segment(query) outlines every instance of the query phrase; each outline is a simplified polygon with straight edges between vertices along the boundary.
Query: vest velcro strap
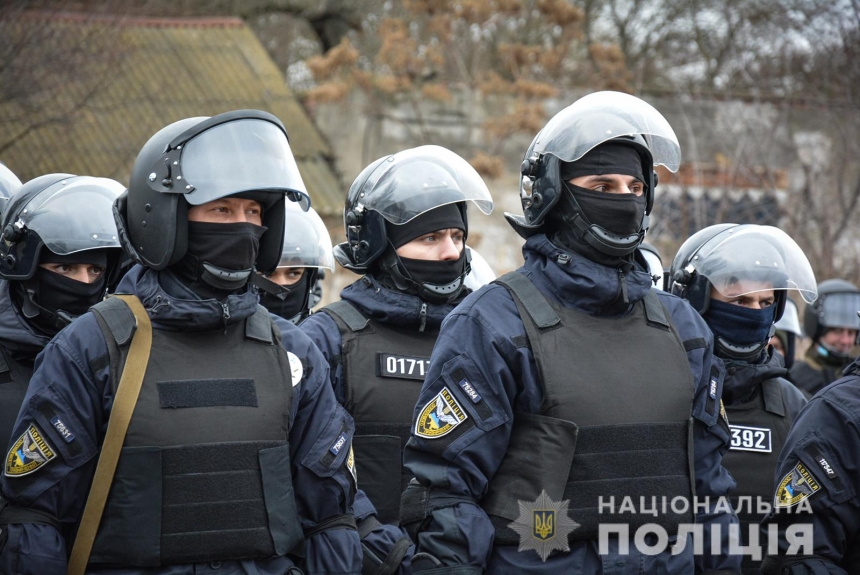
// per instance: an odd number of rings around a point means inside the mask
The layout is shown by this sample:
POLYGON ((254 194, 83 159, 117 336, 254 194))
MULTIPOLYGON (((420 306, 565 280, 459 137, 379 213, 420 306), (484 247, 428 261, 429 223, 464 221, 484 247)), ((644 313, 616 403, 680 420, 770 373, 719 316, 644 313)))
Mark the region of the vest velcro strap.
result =
POLYGON ((107 325, 117 345, 122 346, 126 345, 130 340, 135 330, 136 324, 135 316, 129 307, 116 294, 99 303, 91 309, 99 314, 107 325))
POLYGON ((665 313, 665 309, 660 301, 654 289, 650 289, 646 294, 644 298, 644 303, 646 320, 649 324, 659 326, 665 329, 670 329, 670 325, 665 313))
POLYGON ((502 285, 517 296, 525 309, 539 329, 546 329, 562 323, 555 311, 533 283, 524 275, 515 271, 504 275, 493 282, 502 285))
POLYGON ((778 379, 770 379, 762 382, 762 393, 765 410, 776 415, 784 417, 786 414, 783 399, 781 386, 778 379))
POLYGON ((369 533, 383 525, 374 515, 368 515, 367 517, 357 522, 357 529, 359 536, 359 538, 363 540, 369 533))
POLYGON ((334 529, 348 529, 357 531, 357 527, 354 515, 349 514, 342 515, 331 517, 322 521, 312 528, 304 531, 304 537, 306 541, 322 532, 334 529))
POLYGON ((362 575, 391 575, 396 572, 408 550, 412 543, 409 539, 404 537, 398 540, 392 548, 384 561, 375 570, 366 572, 363 565, 362 575))
POLYGON ((41 524, 53 526, 58 532, 62 533, 62 525, 56 518, 49 514, 38 510, 10 505, 6 502, 0 499, 0 525, 21 524, 41 524))
POLYGON ((326 306, 323 310, 331 315, 335 315, 342 320, 345 325, 352 331, 360 331, 367 327, 369 320, 351 304, 343 299, 326 306))
POLYGON ((272 326, 272 322, 268 311, 264 306, 258 305, 255 313, 246 320, 245 325, 245 337, 248 339, 268 344, 273 344, 272 326))

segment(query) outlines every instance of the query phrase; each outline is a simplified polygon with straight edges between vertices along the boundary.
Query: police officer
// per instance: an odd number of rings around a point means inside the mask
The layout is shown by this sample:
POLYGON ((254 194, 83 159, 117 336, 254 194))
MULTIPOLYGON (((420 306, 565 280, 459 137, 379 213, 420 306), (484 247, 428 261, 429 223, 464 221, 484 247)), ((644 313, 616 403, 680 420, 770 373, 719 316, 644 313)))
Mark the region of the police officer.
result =
POLYGON ((813 342, 801 360, 796 361, 789 374, 789 379, 810 397, 826 386, 840 377, 843 371, 853 360, 852 349, 857 342, 860 331, 860 320, 855 312, 860 308, 860 289, 850 282, 840 279, 833 279, 822 282, 818 287, 819 298, 814 304, 806 306, 804 313, 804 329, 813 342))
POLYGON ((292 202, 287 205, 284 242, 278 267, 265 278, 285 289, 261 292, 260 303, 272 313, 296 324, 307 316, 311 308, 318 302, 319 298, 314 299, 314 289, 321 290, 320 281, 325 269, 333 271, 334 261, 330 236, 322 220, 313 208, 309 208, 307 212, 301 210, 297 203, 292 202))
POLYGON ((244 110, 211 117, 181 120, 157 132, 142 149, 133 168, 128 192, 117 200, 115 211, 123 248, 139 263, 125 275, 117 290, 135 298, 109 298, 66 328, 43 351, 15 427, 0 486, 9 504, 3 514, 13 517, 0 558, 0 572, 48 575, 65 573, 73 535, 77 546, 84 526, 79 524, 114 405, 116 384, 136 342, 134 313, 147 313, 153 327, 151 349, 140 390, 101 520, 89 558, 88 573, 190 574, 212 571, 269 575, 295 572, 293 555, 303 555, 304 573, 359 573, 360 547, 351 513, 355 479, 347 463, 353 427, 351 419, 338 405, 328 384, 328 366, 310 340, 290 323, 269 315, 248 285, 256 265, 267 274, 277 266, 283 242, 285 198, 308 203, 282 122, 266 112, 244 110))
POLYGON ((0 243, 0 332, 0 445, 7 447, 33 371, 34 360, 54 335, 75 318, 103 299, 108 279, 116 269, 121 250, 112 212, 113 201, 125 190, 120 183, 108 179, 66 174, 50 174, 33 179, 20 189, 8 204, 0 224, 4 240, 0 243))
POLYGON ((397 566, 396 554, 405 552, 408 539, 394 525, 398 523, 400 495, 409 479, 401 462, 402 447, 409 435, 411 416, 442 320, 468 292, 463 282, 470 269, 470 256, 464 245, 468 234, 466 203, 471 200, 486 214, 493 206, 489 191, 477 172, 457 154, 438 146, 422 146, 379 159, 364 169, 350 187, 344 213, 347 241, 335 247, 335 257, 340 265, 364 276, 340 292, 342 300, 323 308, 300 325, 315 342, 332 365, 331 382, 337 396, 356 420, 355 454, 361 489, 368 497, 357 496, 355 511, 367 556, 366 572, 375 572, 375 566, 384 561, 397 566))
POLYGON ((700 316, 678 297, 652 290, 652 277, 634 255, 644 236, 654 196, 654 164, 677 170, 681 151, 671 127, 657 111, 640 99, 611 91, 588 95, 557 114, 538 134, 524 157, 521 195, 525 216, 505 215, 525 240, 525 266, 466 298, 443 324, 414 416, 413 431, 403 458, 416 477, 402 497, 402 520, 418 545, 412 564, 416 573, 685 573, 739 568, 738 559, 719 556, 694 556, 690 529, 686 529, 683 551, 673 555, 668 546, 656 553, 634 544, 634 532, 646 523, 658 523, 674 546, 680 524, 702 523, 706 542, 719 526, 722 542, 728 542, 728 524, 736 519, 729 509, 718 510, 713 500, 735 484, 719 463, 728 445, 728 430, 719 413, 722 371, 712 357, 712 336, 700 316), (634 513, 652 497, 691 502, 683 512, 634 513), (598 548, 600 525, 625 523, 630 536, 607 536, 605 549, 598 548), (695 520, 691 500, 694 490, 703 503, 695 520), (655 371, 663 374, 657 387, 642 377, 655 371), (621 510, 623 498, 637 505, 633 514, 621 510))
MULTIPOLYGON (((704 229, 690 237, 680 248, 672 264, 673 293, 689 301, 705 320, 715 337, 715 354, 723 360, 727 372, 722 395, 731 430, 731 446, 722 463, 738 483, 732 499, 741 523, 741 537, 745 547, 750 544, 750 532, 757 529, 764 516, 759 503, 769 503, 777 457, 792 423, 806 401, 802 393, 783 377, 787 374, 782 358, 768 346, 776 323, 783 316, 789 291, 796 291, 808 302, 814 301, 816 294, 815 278, 808 260, 794 241, 780 229, 769 226, 726 224, 718 224, 704 229)), ((749 551, 744 557, 743 574, 759 574, 760 557, 749 551)), ((760 552, 765 547, 765 539, 755 538, 751 540, 760 552)))
POLYGON ((778 531, 778 552, 765 557, 761 571, 764 575, 846 575, 860 572, 860 467, 857 462, 860 451, 860 361, 856 360, 846 370, 846 375, 816 394, 801 412, 793 425, 780 455, 774 480, 773 510, 765 520, 764 525, 778 531), (801 547, 799 541, 812 543, 801 547))

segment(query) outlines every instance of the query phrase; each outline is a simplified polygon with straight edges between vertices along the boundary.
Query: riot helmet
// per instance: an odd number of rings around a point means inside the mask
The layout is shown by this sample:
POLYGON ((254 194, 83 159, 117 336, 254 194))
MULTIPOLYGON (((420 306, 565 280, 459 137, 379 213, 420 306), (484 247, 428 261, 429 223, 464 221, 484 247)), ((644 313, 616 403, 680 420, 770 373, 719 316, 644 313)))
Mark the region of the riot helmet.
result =
MULTIPOLYGON (((674 259, 670 273, 673 294, 688 300, 694 309, 706 319, 715 333, 717 353, 722 357, 749 361, 760 354, 775 331, 773 325, 782 318, 786 304, 788 291, 796 291, 808 304, 816 300, 817 290, 813 271, 806 257, 795 241, 779 228, 750 224, 718 224, 697 232, 682 245, 674 259), (726 298, 738 298, 759 292, 773 291, 774 299, 764 327, 768 333, 755 341, 734 342, 732 336, 718 333, 716 312, 724 310, 722 303, 712 299, 712 288, 726 298)), ((756 317, 736 318, 736 328, 756 321, 756 317)), ((738 314, 747 313, 736 309, 741 306, 731 306, 738 314)))
POLYGON ((8 199, 22 186, 22 182, 18 178, 6 165, 0 162, 0 199, 8 199))
POLYGON ((790 369, 793 366, 797 340, 803 336, 799 320, 799 316, 796 303, 791 299, 787 297, 785 308, 782 317, 773 325, 776 331, 775 337, 779 339, 785 350, 784 357, 785 363, 785 367, 790 369))
POLYGON ((42 316, 41 328, 54 333, 101 299, 115 275, 122 252, 112 213, 113 204, 125 187, 111 179, 65 174, 48 174, 34 179, 23 185, 9 201, 0 222, 3 231, 0 246, 0 277, 16 283, 14 293, 23 313, 29 319, 42 316), (57 276, 53 271, 41 270, 39 266, 47 263, 75 264, 92 263, 104 268, 100 278, 91 284, 57 276))
MULTIPOLYGON (((267 273, 276 267, 281 255, 285 217, 285 196, 306 210, 311 204, 291 149, 287 132, 280 120, 269 113, 253 110, 241 110, 210 117, 190 118, 173 123, 156 133, 143 147, 134 164, 128 190, 116 204, 116 218, 123 247, 135 261, 150 268, 161 270, 180 261, 186 254, 188 246, 188 227, 187 214, 190 207, 232 196, 255 200, 263 207, 262 224, 267 230, 260 239, 255 268, 267 273)), ((220 285, 244 285, 252 270, 228 270, 203 262, 204 278, 220 285)))
POLYGON ((312 293, 325 269, 333 271, 334 261, 330 236, 326 227, 319 215, 312 208, 305 212, 294 201, 286 205, 284 239, 282 251, 276 270, 300 268, 303 272, 299 280, 289 285, 281 285, 279 290, 267 291, 262 294, 260 302, 270 311, 288 320, 296 322, 304 318, 315 303, 311 302, 312 293))
POLYGON ((666 271, 664 271, 661 255, 653 245, 647 242, 642 242, 639 247, 638 250, 647 265, 647 271, 652 275, 652 286, 656 289, 663 291, 664 289, 666 271))
POLYGON ((496 279, 496 275, 489 264, 484 257, 473 248, 467 246, 466 248, 469 252, 470 256, 470 270, 465 279, 465 286, 472 291, 476 291, 482 287, 496 279))
POLYGON ((600 252, 612 256, 625 256, 632 253, 643 239, 652 207, 657 179, 653 166, 662 165, 674 172, 680 167, 680 147, 673 130, 663 116, 649 104, 631 95, 615 92, 597 92, 581 98, 555 115, 537 135, 526 152, 521 168, 520 198, 523 208, 523 216, 504 214, 512 226, 523 238, 547 231, 546 225, 549 214, 558 203, 566 187, 561 172, 563 163, 576 163, 596 148, 610 142, 634 148, 639 156, 644 180, 645 211, 636 233, 619 234, 590 221, 588 215, 572 196, 573 213, 564 221, 576 230, 581 239, 600 252))
POLYGON ((807 334, 814 342, 818 342, 821 337, 828 328, 842 328, 860 330, 860 318, 858 314, 860 310, 860 289, 850 282, 840 279, 831 279, 821 282, 818 286, 819 298, 804 309, 804 327, 807 334))
MULTIPOLYGON (((451 221, 452 210, 456 221, 461 222, 464 233, 469 234, 465 202, 472 201, 485 215, 492 212, 493 202, 487 186, 471 165, 458 155, 440 146, 428 145, 406 150, 377 160, 362 171, 350 187, 344 210, 344 224, 347 241, 335 247, 334 256, 342 266, 357 273, 372 272, 388 279, 395 289, 413 293, 431 301, 453 301, 461 292, 464 286, 463 280, 469 269, 469 252, 464 249, 462 253, 465 262, 455 279, 439 284, 414 279, 397 253, 392 237, 407 238, 405 231, 435 221, 451 221)), ((440 223, 438 229, 448 226, 440 223)))

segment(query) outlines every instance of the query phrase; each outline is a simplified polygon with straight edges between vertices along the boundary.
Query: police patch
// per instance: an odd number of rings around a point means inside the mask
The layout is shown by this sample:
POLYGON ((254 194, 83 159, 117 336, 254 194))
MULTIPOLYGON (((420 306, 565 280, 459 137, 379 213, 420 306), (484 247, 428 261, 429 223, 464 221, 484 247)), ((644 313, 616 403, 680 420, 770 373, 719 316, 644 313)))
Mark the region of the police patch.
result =
POLYGON ((820 485, 814 477, 805 467, 802 463, 798 463, 781 481, 776 490, 774 501, 774 506, 778 508, 787 508, 795 506, 803 500, 811 496, 821 489, 820 485))
POLYGON ((304 370, 300 359, 296 355, 291 352, 287 352, 291 373, 292 386, 295 387, 302 379, 304 370))
POLYGON ((16 477, 28 475, 56 457, 56 453, 49 445, 35 425, 31 424, 27 430, 13 444, 7 455, 4 475, 11 477, 16 477))
POLYGON ((357 477, 357 471, 355 466, 355 462, 354 453, 352 446, 350 446, 346 462, 348 470, 351 474, 357 487, 358 482, 357 477))
POLYGON ((422 410, 417 420, 414 432, 417 436, 432 439, 447 435, 469 417, 451 393, 446 386, 437 394, 422 410))

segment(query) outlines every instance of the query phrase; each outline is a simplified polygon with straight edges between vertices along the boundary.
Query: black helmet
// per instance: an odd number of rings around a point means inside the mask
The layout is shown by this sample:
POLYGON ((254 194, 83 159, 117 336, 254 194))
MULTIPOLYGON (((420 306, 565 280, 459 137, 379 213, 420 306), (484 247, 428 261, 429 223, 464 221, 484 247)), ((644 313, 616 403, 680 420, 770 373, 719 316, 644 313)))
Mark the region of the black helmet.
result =
POLYGON ((39 265, 43 247, 60 256, 96 249, 116 248, 116 257, 110 258, 110 265, 105 274, 109 282, 121 252, 117 231, 112 214, 112 205, 124 190, 123 185, 111 179, 65 174, 48 174, 29 181, 9 200, 0 224, 3 240, 0 244, 0 277, 7 280, 26 280, 31 278, 39 265))
POLYGON ((633 252, 643 239, 654 200, 654 191, 657 181, 654 165, 663 165, 674 173, 680 166, 680 147, 672 128, 661 114, 647 103, 631 95, 615 92, 597 92, 581 98, 554 116, 534 139, 526 152, 521 168, 522 175, 520 194, 524 215, 504 214, 512 227, 524 238, 544 232, 547 215, 558 202, 562 191, 561 162, 575 162, 595 147, 610 140, 631 146, 636 149, 642 161, 643 174, 647 174, 645 215, 639 233, 622 237, 587 221, 582 213, 573 222, 583 235, 583 239, 597 249, 610 255, 625 255, 633 252))
MULTIPOLYGON (((465 201, 472 200, 485 215, 492 212, 493 202, 487 186, 471 165, 455 153, 440 146, 428 145, 406 150, 377 160, 363 170, 350 187, 344 210, 344 224, 347 240, 334 248, 335 259, 345 268, 358 273, 365 273, 384 255, 386 260, 383 265, 404 287, 412 280, 397 273, 399 259, 386 233, 386 221, 391 225, 402 225, 431 210, 450 204, 457 204, 468 232, 465 201)), ((451 284, 427 289, 439 296, 459 293, 463 284, 462 277, 451 284)))
POLYGON ((0 199, 8 199, 21 187, 22 183, 14 173, 4 164, 0 161, 0 199))
MULTIPOLYGON (((782 318, 786 303, 788 291, 797 291, 806 302, 813 302, 817 296, 814 274, 806 257, 795 241, 779 228, 752 224, 718 224, 701 230, 685 241, 674 258, 670 272, 671 293, 687 300, 700 315, 705 315, 710 304, 712 288, 727 296, 739 296, 765 289, 773 290, 775 298, 774 324, 782 318), (736 293, 739 280, 751 280, 769 286, 736 293)), ((725 357, 746 358, 756 356, 767 344, 767 340, 756 345, 739 347, 718 338, 717 345, 725 357)))
POLYGON ((190 118, 173 123, 156 133, 142 148, 135 162, 128 191, 117 202, 115 213, 123 247, 135 261, 153 269, 163 269, 178 261, 185 255, 187 247, 187 205, 199 205, 228 196, 238 195, 259 201, 263 207, 263 223, 268 229, 260 241, 257 269, 266 272, 273 270, 280 259, 284 226, 284 195, 308 209, 310 202, 291 150, 286 130, 278 118, 268 113, 254 110, 240 110, 206 118, 190 118))
POLYGON ((817 342, 827 328, 843 328, 860 330, 860 319, 857 314, 860 310, 860 290, 853 284, 843 279, 830 279, 819 283, 818 288, 818 299, 805 307, 804 314, 804 328, 807 334, 813 341, 817 342))

